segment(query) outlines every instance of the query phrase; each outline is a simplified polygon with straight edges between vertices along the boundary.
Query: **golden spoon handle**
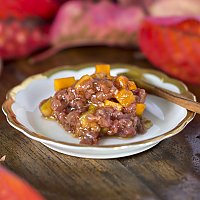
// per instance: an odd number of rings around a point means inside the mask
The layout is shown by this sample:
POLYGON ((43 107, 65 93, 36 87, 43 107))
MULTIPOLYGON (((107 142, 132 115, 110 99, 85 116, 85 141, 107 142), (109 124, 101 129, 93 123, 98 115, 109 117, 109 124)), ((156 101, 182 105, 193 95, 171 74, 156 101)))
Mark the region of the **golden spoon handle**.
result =
POLYGON ((144 81, 142 80, 137 79, 133 80, 135 81, 138 87, 143 88, 149 93, 154 94, 158 96, 168 100, 169 101, 181 106, 189 110, 197 113, 200 114, 200 103, 196 102, 192 100, 188 99, 180 94, 164 89, 158 87, 144 81))

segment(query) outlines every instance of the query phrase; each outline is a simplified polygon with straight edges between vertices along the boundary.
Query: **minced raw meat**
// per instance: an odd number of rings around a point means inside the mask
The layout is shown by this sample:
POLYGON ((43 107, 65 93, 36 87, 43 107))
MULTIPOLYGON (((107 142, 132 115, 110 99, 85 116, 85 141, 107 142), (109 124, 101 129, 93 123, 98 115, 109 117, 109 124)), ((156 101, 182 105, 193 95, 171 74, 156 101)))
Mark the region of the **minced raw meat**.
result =
POLYGON ((135 97, 135 101, 129 105, 125 107, 123 106, 121 110, 117 109, 116 107, 110 106, 105 106, 104 102, 107 100, 114 102, 118 102, 116 99, 116 95, 119 91, 121 89, 121 85, 116 81, 118 77, 111 77, 104 74, 97 75, 93 75, 91 79, 86 80, 81 86, 77 88, 75 87, 76 83, 74 83, 71 87, 57 91, 51 99, 51 107, 53 111, 52 116, 63 126, 65 130, 72 133, 76 137, 80 137, 80 144, 86 144, 90 145, 97 144, 100 138, 107 136, 116 136, 124 138, 134 137, 137 134, 141 134, 146 132, 145 122, 146 120, 141 116, 136 115, 136 106, 139 102, 141 104, 145 103, 146 93, 144 89, 137 88, 131 91, 135 97))

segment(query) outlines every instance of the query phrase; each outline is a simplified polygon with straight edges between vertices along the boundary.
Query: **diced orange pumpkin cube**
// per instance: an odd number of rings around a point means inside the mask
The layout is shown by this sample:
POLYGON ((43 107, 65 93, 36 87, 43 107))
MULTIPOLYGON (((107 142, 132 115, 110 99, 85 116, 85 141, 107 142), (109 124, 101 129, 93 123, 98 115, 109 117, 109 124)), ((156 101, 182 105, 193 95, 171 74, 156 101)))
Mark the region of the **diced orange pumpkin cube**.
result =
POLYGON ((43 116, 46 117, 50 117, 51 116, 53 111, 51 107, 51 98, 50 98, 46 100, 45 99, 42 103, 41 101, 40 108, 40 110, 43 116))
POLYGON ((104 104, 105 106, 109 106, 115 108, 120 111, 122 110, 122 106, 118 103, 112 101, 106 100, 105 100, 104 104))
POLYGON ((98 64, 100 65, 96 65, 96 72, 94 73, 104 73, 108 75, 110 75, 110 65, 106 64, 98 64))
POLYGON ((146 107, 146 105, 144 104, 137 104, 136 107, 136 115, 141 116, 143 113, 146 107))
POLYGON ((117 86, 118 87, 125 89, 127 89, 128 84, 128 80, 129 81, 127 77, 123 76, 118 76, 115 81, 115 83, 117 86))
POLYGON ((77 82, 75 86, 75 88, 79 88, 84 82, 89 80, 93 78, 92 77, 86 74, 87 75, 82 76, 77 82))
POLYGON ((67 88, 74 84, 75 82, 75 78, 73 77, 66 77, 68 78, 63 78, 55 79, 54 82, 54 87, 55 91, 58 91, 62 89, 67 88))
POLYGON ((128 81, 128 89, 131 90, 136 90, 137 88, 136 84, 132 81, 128 81))
POLYGON ((126 107, 128 106, 135 101, 135 97, 131 91, 125 89, 121 89, 115 96, 115 97, 122 106, 126 107))

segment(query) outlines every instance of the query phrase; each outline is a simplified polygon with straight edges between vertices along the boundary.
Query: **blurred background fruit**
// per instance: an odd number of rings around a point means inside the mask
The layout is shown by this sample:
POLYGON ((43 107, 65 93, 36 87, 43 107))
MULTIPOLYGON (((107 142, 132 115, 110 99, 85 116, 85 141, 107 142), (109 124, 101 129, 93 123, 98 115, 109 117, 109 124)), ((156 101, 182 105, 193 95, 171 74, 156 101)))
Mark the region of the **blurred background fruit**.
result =
POLYGON ((4 168, 0 165, 0 199, 3 200, 44 200, 44 198, 33 188, 26 182, 18 177, 16 175, 4 168))
POLYGON ((82 46, 93 46, 97 45, 116 46, 135 49, 143 51, 145 56, 156 66, 168 73, 185 81, 199 84, 199 63, 199 24, 200 10, 200 0, 101 0, 92 0, 0 0, 0 56, 3 60, 18 59, 18 58, 32 56, 30 60, 33 62, 41 61, 63 49, 82 46), (192 20, 182 21, 185 17, 192 20), (157 17, 162 17, 164 20, 157 20, 157 17), (138 43, 138 35, 139 37, 139 46, 138 43), (193 79, 189 78, 193 75, 193 79))
POLYGON ((156 66, 169 74, 186 81, 191 83, 200 84, 200 18, 173 17, 161 18, 157 18, 147 18, 142 24, 139 34, 139 41, 140 47, 145 56, 156 66))
POLYGON ((58 10, 60 5, 62 2, 61 0, 1 0, 0 3, 0 19, 6 19, 12 17, 12 18, 23 19, 29 17, 40 17, 44 19, 49 19, 53 18, 55 14, 58 10))
POLYGON ((142 10, 138 7, 134 6, 128 7, 124 7, 107 1, 103 1, 98 3, 87 3, 83 1, 72 1, 64 4, 58 13, 52 25, 50 33, 50 40, 52 44, 56 44, 61 43, 64 41, 68 41, 69 44, 77 40, 81 42, 90 43, 120 44, 126 46, 124 45, 134 44, 136 40, 135 36, 141 22, 144 18, 144 14, 142 10))
POLYGON ((3 59, 12 59, 21 57, 26 56, 35 51, 48 45, 48 26, 35 19, 21 19, 23 20, 15 19, 0 20, 0 54, 3 59))

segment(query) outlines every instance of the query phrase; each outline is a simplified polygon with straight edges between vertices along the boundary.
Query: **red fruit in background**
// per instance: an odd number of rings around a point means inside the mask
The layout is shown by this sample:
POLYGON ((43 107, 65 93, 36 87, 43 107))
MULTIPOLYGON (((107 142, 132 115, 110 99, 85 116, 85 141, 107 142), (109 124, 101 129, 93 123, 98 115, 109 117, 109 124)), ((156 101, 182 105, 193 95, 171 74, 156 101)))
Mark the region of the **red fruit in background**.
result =
POLYGON ((171 75, 191 83, 200 84, 200 18, 172 17, 160 18, 152 17, 144 20, 141 26, 139 33, 139 44, 142 51, 147 58, 156 66, 171 75))
POLYGON ((47 46, 48 42, 48 27, 44 25, 42 25, 39 21, 35 20, 19 20, 13 19, 11 20, 4 20, 0 21, 0 57, 4 59, 11 59, 20 57, 27 56, 36 50, 37 50, 46 46, 47 46))
POLYGON ((65 48, 73 47, 78 46, 98 45, 119 46, 135 46, 137 38, 136 39, 136 34, 139 28, 141 21, 145 18, 143 11, 138 7, 134 6, 128 7, 124 7, 120 5, 107 1, 91 2, 93 1, 82 1, 70 1, 64 4, 59 10, 52 24, 50 31, 50 43, 52 44, 52 48, 41 54, 31 59, 32 62, 40 61, 48 57, 65 48))
POLYGON ((15 175, 7 170, 0 166, 0 199, 3 200, 44 200, 44 198, 34 189, 27 183, 19 178, 15 175))
POLYGON ((81 1, 69 1, 63 5, 56 16, 51 28, 50 33, 50 40, 53 45, 58 45, 56 44, 66 42, 69 44, 76 45, 84 43, 85 44, 107 44, 113 45, 117 44, 122 45, 131 45, 135 44, 135 36, 140 24, 144 17, 144 13, 140 8, 133 6, 125 8, 117 4, 107 1, 97 2, 97 3, 81 1))
POLYGON ((23 19, 27 17, 33 16, 37 16, 42 18, 45 19, 49 19, 53 17, 57 11, 61 3, 61 1, 59 0, 0 0, 0 19, 6 19, 9 17, 11 17, 23 19))

